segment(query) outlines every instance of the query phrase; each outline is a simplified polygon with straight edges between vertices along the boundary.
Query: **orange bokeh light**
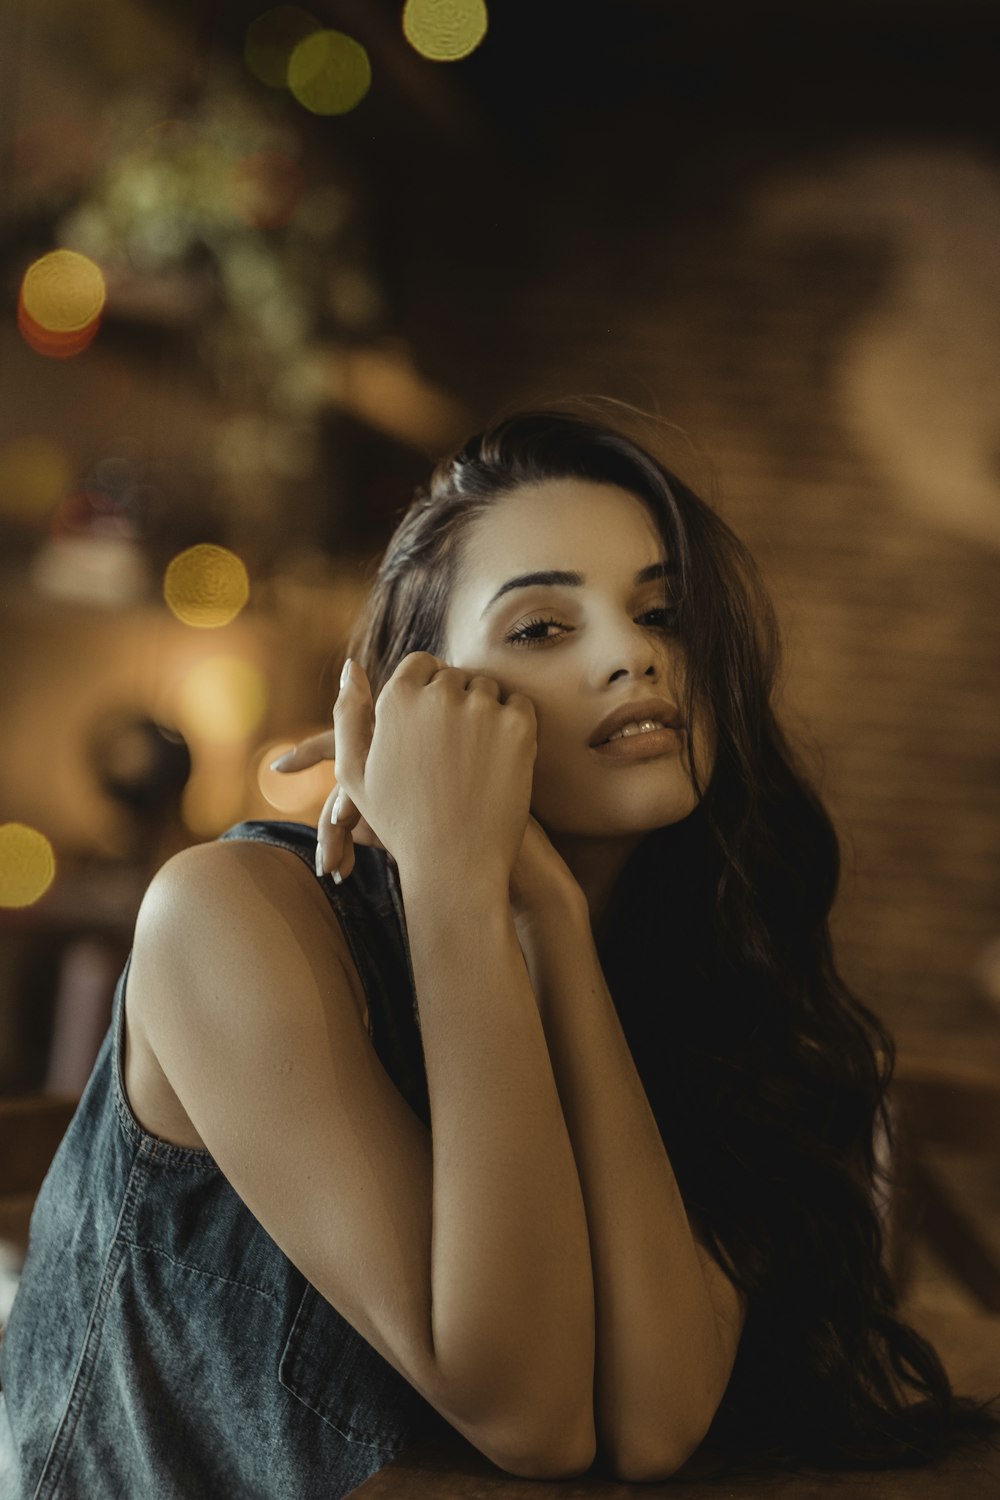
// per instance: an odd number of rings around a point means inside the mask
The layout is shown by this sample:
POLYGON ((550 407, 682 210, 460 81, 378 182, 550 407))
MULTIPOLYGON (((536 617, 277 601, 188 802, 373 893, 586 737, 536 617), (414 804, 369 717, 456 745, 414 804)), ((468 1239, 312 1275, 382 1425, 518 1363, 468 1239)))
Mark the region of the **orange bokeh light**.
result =
POLYGON ((99 267, 87 257, 71 250, 55 250, 33 262, 24 274, 18 294, 17 321, 20 334, 35 352, 51 358, 68 358, 80 353, 92 342, 99 328, 106 298, 104 279, 99 267))

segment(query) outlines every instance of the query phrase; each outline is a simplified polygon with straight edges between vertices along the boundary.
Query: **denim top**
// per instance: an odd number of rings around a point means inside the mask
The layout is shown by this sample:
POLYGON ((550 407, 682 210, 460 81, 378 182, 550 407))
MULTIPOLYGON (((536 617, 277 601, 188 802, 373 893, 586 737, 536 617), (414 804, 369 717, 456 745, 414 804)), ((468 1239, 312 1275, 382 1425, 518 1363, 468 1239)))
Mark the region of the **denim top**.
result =
MULTIPOLYGON (((0 1351, 0 1488, 9 1500, 217 1500, 220 1495, 239 1500, 338 1500, 397 1455, 408 1438, 442 1429, 443 1419, 294 1267, 235 1192, 207 1150, 170 1145, 144 1130, 132 1112, 123 1082, 126 965, 115 992, 112 1021, 75 1114, 44 1181, 32 1215, 28 1254, 0 1351)), ((401 894, 394 863, 382 850, 356 845, 356 869, 341 886, 324 877, 321 885, 341 923, 367 995, 369 1035, 383 1066, 415 1113, 429 1126, 427 1089, 401 894)), ((293 851, 313 868, 316 840, 312 829, 288 822, 244 822, 221 837, 268 843, 293 851)))

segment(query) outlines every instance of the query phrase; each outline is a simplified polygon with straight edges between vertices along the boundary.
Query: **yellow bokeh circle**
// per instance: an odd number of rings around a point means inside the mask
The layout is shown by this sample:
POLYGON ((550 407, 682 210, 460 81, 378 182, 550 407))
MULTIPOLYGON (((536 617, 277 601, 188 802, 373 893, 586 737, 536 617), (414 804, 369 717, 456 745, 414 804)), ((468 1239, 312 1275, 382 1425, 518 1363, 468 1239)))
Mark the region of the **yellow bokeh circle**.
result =
POLYGON ((177 555, 170 563, 165 572, 163 590, 165 601, 173 613, 186 624, 203 628, 219 627, 228 623, 243 609, 249 598, 249 580, 245 566, 239 557, 227 549, 213 544, 198 544, 177 555))
POLYGON ((32 264, 25 273, 21 288, 21 300, 26 313, 41 328, 52 333, 63 334, 78 333, 94 324, 103 310, 106 298, 105 280, 100 268, 89 258, 77 252, 62 249, 48 253, 32 264))
POLYGON ((321 23, 307 11, 296 6, 284 5, 272 8, 256 18, 247 29, 244 48, 244 59, 248 68, 259 81, 272 88, 283 88, 287 85, 289 60, 297 44, 312 33, 321 29, 321 23))
POLYGON ((0 825, 0 908, 23 908, 33 904, 48 890, 55 876, 56 861, 51 843, 42 833, 22 823, 12 822, 0 825))
POLYGON ((461 60, 477 48, 485 37, 488 27, 488 14, 484 0, 407 0, 402 13, 402 26, 405 37, 412 47, 430 61, 449 62, 461 60))
POLYGON ((365 97, 371 84, 371 68, 367 53, 362 45, 346 34, 335 30, 325 29, 309 35, 295 47, 289 61, 287 79, 289 89, 298 102, 313 113, 321 115, 339 115, 349 112, 365 97))

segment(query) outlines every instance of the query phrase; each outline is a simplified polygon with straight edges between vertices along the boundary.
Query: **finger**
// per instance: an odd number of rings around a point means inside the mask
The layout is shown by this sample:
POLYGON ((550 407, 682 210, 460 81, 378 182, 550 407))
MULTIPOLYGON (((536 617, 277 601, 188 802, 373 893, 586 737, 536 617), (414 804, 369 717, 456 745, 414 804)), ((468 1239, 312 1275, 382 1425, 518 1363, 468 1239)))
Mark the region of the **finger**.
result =
POLYGON ((347 660, 342 674, 340 690, 334 706, 334 732, 338 749, 337 764, 337 775, 341 788, 352 785, 356 790, 363 780, 364 767, 373 735, 373 700, 367 677, 360 663, 347 660))
POLYGON ((354 869, 356 861, 353 838, 349 833, 345 835, 344 848, 334 876, 335 881, 338 874, 341 881, 348 879, 354 869))
POLYGON ((407 653, 397 665, 389 681, 404 681, 417 686, 425 685, 440 671, 448 669, 449 665, 444 659, 425 651, 407 653))
POLYGON ((346 848, 351 839, 350 831, 330 824, 328 820, 321 820, 317 830, 316 861, 316 872, 319 877, 338 869, 343 863, 346 848))
POLYGON ((337 783, 329 800, 329 806, 328 810, 331 823, 338 824, 353 829, 360 819, 360 813, 343 784, 337 783))
POLYGON ((333 760, 335 756, 335 735, 332 729, 307 738, 300 742, 270 763, 270 769, 281 772, 292 772, 306 769, 324 760, 333 760))
POLYGON ((500 685, 496 680, 486 674, 475 674, 469 678, 467 685, 467 691, 477 691, 489 694, 499 701, 500 695, 500 685))
POLYGON ((336 803, 338 793, 336 789, 326 798, 317 829, 316 874, 321 877, 326 874, 331 874, 335 882, 339 883, 350 875, 355 865, 351 830, 342 823, 333 824, 329 815, 336 803))

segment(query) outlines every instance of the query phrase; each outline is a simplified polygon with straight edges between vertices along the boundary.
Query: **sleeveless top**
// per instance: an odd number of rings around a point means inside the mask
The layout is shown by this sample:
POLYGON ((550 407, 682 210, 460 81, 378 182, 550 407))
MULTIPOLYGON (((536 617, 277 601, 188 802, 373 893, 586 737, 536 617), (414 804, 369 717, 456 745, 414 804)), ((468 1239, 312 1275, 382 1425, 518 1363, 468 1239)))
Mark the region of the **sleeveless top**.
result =
MULTIPOLYGON (((8 1500, 218 1500, 339 1500, 396 1456, 409 1438, 450 1430, 440 1416, 294 1267, 238 1196, 207 1151, 169 1144, 146 1132, 132 1111, 124 1087, 124 999, 128 962, 115 990, 111 1024, 74 1117, 44 1180, 32 1214, 28 1253, 0 1350, 0 1490, 8 1500)), ((341 923, 368 999, 368 1033, 383 1067, 416 1114, 429 1126, 428 1097, 402 900, 394 863, 384 851, 357 845, 355 871, 339 886, 326 876, 321 885, 341 923)), ((268 821, 240 823, 221 837, 271 844, 294 852, 314 870, 315 833, 301 824, 268 821)))

